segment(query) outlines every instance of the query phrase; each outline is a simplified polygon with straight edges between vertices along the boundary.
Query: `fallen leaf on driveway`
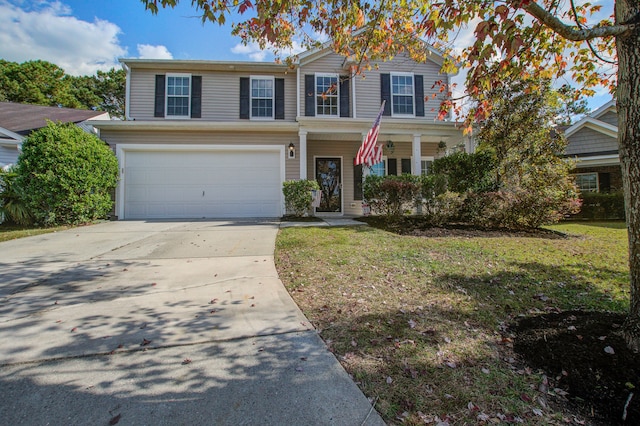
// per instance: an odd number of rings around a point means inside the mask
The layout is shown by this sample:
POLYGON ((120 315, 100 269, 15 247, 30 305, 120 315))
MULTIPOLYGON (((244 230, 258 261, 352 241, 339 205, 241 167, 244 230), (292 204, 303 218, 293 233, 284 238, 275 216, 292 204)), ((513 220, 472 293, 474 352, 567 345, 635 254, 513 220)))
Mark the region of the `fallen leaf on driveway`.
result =
POLYGON ((71 332, 76 332, 77 331, 77 327, 75 327, 71 329, 71 332))
POLYGON ((218 299, 217 298, 213 298, 215 299, 210 300, 209 304, 213 304, 217 303, 218 299))
POLYGON ((145 346, 150 344, 151 342, 151 340, 147 340, 146 338, 144 339, 143 340, 141 344, 141 346, 145 346))
POLYGON ((111 426, 115 425, 119 422, 121 418, 121 414, 119 414, 110 419, 109 424, 111 426))
POLYGON ((186 365, 191 363, 192 361, 191 359, 187 358, 186 358, 182 361, 182 365, 186 365))

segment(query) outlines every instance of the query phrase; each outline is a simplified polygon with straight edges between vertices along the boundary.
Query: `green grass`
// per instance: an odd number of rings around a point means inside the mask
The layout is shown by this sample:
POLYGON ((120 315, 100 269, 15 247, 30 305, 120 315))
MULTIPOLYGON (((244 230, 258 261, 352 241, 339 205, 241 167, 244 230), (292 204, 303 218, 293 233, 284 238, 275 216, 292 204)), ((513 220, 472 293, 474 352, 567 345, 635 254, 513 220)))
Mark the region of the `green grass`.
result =
POLYGON ((24 226, 14 225, 0 224, 0 242, 21 238, 37 235, 55 232, 71 228, 69 226, 65 226, 46 228, 41 228, 24 226))
POLYGON ((513 361, 509 339, 503 339, 505 326, 522 315, 573 309, 627 311, 629 295, 626 230, 623 223, 564 223, 549 228, 567 234, 566 238, 502 236, 477 238, 461 237, 431 238, 403 236, 368 227, 344 228, 289 228, 281 230, 276 245, 276 263, 281 278, 298 304, 366 395, 377 402, 376 407, 387 423, 422 424, 438 418, 451 424, 477 424, 485 414, 491 420, 522 418, 526 424, 548 424, 562 421, 563 413, 547 408, 541 417, 534 412, 540 375, 513 361))

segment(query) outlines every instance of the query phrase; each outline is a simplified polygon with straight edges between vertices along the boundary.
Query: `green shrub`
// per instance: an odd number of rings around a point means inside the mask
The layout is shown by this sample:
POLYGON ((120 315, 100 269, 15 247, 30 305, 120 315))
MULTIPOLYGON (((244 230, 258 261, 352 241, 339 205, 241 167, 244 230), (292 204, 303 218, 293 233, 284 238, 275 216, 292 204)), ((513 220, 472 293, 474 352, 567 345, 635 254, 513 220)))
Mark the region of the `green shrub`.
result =
POLYGON ((21 197, 30 211, 36 223, 47 226, 83 223, 106 217, 112 207, 110 192, 117 184, 118 166, 116 157, 106 144, 94 135, 88 133, 71 123, 67 124, 49 122, 47 126, 33 133, 23 142, 22 151, 17 163, 16 171, 17 175, 16 184, 21 197))
POLYGON ((0 223, 3 220, 9 223, 14 223, 20 225, 27 225, 31 224, 33 220, 28 208, 20 196, 15 182, 17 177, 15 170, 13 169, 5 170, 0 169, 0 223))
POLYGON ((312 196, 311 191, 320 189, 316 180, 291 180, 283 182, 283 191, 287 212, 291 212, 294 216, 301 217, 311 211, 312 196))
POLYGON ((372 212, 382 214, 388 216, 401 216, 407 211, 412 211, 420 195, 420 189, 419 178, 413 175, 391 176, 380 176, 370 175, 365 178, 363 189, 363 195, 365 199, 370 205, 372 212))
POLYGON ((494 190, 495 186, 494 172, 497 166, 494 155, 488 152, 479 152, 471 154, 463 152, 459 152, 434 160, 432 167, 432 173, 446 175, 448 183, 448 189, 453 192, 464 193, 468 191, 480 192, 494 190))
POLYGON ((550 188, 533 191, 522 188, 507 191, 505 190, 489 192, 470 192, 467 196, 461 210, 461 219, 472 224, 485 227, 528 228, 536 228, 542 225, 556 223, 568 214, 574 214, 579 210, 580 202, 575 193, 566 193, 550 188))
POLYGON ((584 219, 603 220, 625 220, 625 207, 623 192, 619 191, 611 193, 585 192, 580 195, 582 202, 581 211, 573 217, 584 219))

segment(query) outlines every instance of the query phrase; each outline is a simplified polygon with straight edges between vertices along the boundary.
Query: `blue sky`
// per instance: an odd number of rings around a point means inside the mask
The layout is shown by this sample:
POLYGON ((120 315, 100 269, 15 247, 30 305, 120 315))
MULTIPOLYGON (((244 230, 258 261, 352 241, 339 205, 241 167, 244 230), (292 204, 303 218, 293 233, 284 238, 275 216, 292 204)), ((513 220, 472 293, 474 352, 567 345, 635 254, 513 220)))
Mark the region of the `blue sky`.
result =
POLYGON ((243 46, 238 38, 232 37, 230 24, 222 27, 209 23, 203 25, 190 7, 191 1, 184 1, 175 9, 161 9, 158 15, 151 15, 138 0, 0 0, 0 58, 17 62, 33 59, 42 59, 55 63, 73 75, 92 74, 99 69, 107 69, 118 65, 117 57, 235 60, 271 60, 274 56, 268 52, 262 52, 255 46, 243 46))
MULTIPOLYGON (((231 36, 231 25, 220 26, 210 23, 202 24, 188 0, 183 0, 176 9, 161 9, 158 15, 152 15, 139 0, 0 0, 0 58, 16 62, 37 59, 47 60, 63 68, 67 73, 75 75, 90 75, 97 71, 119 66, 118 57, 157 59, 202 59, 240 61, 267 61, 275 59, 272 53, 262 51, 255 45, 243 46, 239 38, 231 36)), ((609 100, 611 96, 602 89, 598 96, 589 100, 590 107, 596 108, 609 100)), ((603 4, 603 9, 612 11, 612 0, 594 0, 603 4)), ((473 33, 467 30, 458 40, 468 39, 473 33)), ((462 85, 462 75, 457 78, 458 84, 462 85)), ((289 53, 299 53, 295 50, 289 53)))

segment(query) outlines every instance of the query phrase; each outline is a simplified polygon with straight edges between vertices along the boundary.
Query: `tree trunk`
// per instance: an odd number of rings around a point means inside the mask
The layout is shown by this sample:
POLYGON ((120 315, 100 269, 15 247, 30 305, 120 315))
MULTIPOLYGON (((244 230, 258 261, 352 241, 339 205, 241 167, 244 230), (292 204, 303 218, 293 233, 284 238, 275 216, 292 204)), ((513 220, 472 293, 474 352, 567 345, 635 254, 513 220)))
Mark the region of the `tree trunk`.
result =
MULTIPOLYGON (((629 348, 636 352, 640 352, 640 32, 637 28, 633 33, 617 37, 616 44, 618 59, 618 82, 617 93, 618 135, 619 151, 621 163, 629 246, 630 288, 630 310, 624 327, 625 337, 629 348)), ((616 23, 637 23, 640 16, 640 3, 636 0, 617 0, 615 8, 616 23)))

